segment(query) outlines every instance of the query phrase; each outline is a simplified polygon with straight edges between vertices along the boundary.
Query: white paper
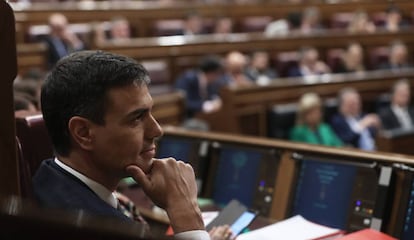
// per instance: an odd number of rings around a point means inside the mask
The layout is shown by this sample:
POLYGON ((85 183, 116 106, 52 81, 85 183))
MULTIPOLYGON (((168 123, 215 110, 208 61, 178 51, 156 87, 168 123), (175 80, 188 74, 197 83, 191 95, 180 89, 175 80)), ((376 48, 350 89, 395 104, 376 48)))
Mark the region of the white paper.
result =
POLYGON ((202 218, 205 226, 206 226, 219 215, 219 211, 205 211, 207 212, 202 212, 202 218))
POLYGON ((237 240, 302 240, 306 240, 318 238, 333 234, 339 232, 340 230, 316 224, 309 221, 305 219, 301 216, 298 215, 279 222, 256 230, 242 234, 237 237, 237 240))

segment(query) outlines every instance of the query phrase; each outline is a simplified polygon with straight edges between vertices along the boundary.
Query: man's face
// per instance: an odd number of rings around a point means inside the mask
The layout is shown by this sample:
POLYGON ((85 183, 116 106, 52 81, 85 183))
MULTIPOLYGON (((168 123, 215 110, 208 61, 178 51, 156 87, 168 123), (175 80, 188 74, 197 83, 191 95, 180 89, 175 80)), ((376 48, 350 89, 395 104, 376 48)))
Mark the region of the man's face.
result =
POLYGON ((146 173, 150 171, 155 153, 155 140, 162 135, 162 130, 154 118, 151 113, 153 102, 148 90, 147 86, 128 85, 128 86, 110 89, 107 95, 107 99, 108 103, 104 119, 105 125, 94 125, 91 131, 93 131, 93 148, 92 153, 96 166, 100 168, 99 170, 107 173, 114 177, 124 177, 128 175, 124 169, 130 165, 135 165, 139 167, 146 173))
POLYGON ((402 84, 397 87, 393 96, 393 98, 394 104, 398 105, 402 107, 406 107, 409 103, 410 99, 410 90, 408 85, 402 84))
POLYGON ((355 117, 359 115, 360 113, 361 108, 360 99, 359 95, 354 93, 348 93, 343 96, 341 110, 342 113, 347 116, 351 116, 355 117))

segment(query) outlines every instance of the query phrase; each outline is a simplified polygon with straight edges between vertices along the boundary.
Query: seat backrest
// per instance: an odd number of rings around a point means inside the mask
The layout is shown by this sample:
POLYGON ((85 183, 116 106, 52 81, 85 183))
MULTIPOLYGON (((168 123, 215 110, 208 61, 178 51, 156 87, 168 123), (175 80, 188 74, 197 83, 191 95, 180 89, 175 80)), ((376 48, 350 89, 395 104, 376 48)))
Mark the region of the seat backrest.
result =
POLYGON ((23 152, 20 141, 18 137, 16 137, 16 145, 17 157, 19 173, 20 189, 20 193, 23 198, 27 198, 30 199, 33 197, 32 193, 31 182, 31 178, 30 167, 28 161, 25 161, 24 155, 23 152))
POLYGON ((286 104, 278 105, 274 106, 268 114, 268 125, 269 123, 268 130, 269 128, 268 135, 269 137, 281 139, 289 139, 290 130, 294 127, 296 118, 297 107, 297 103, 286 104))
POLYGON ((37 115, 16 118, 16 134, 20 142, 23 156, 24 160, 29 166, 29 173, 30 177, 34 174, 40 165, 43 160, 50 158, 54 156, 53 151, 52 144, 46 129, 43 118, 41 114, 37 115))

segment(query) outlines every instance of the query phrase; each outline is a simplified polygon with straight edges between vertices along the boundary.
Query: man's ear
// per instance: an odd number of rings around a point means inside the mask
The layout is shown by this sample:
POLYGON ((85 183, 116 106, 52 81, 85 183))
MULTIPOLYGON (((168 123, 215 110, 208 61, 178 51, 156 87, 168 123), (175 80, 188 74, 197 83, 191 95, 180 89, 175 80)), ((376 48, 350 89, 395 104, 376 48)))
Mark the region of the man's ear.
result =
POLYGON ((76 144, 81 148, 86 150, 90 150, 93 148, 92 144, 93 144, 91 130, 92 124, 88 119, 78 116, 74 116, 69 120, 68 125, 69 132, 75 144, 76 144))

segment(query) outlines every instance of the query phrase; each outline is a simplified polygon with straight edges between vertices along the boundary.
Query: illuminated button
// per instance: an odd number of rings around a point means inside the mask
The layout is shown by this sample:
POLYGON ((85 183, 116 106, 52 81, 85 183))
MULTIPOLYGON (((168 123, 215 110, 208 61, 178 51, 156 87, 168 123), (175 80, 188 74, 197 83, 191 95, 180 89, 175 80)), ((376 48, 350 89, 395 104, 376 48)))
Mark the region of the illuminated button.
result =
POLYGON ((360 207, 358 206, 356 206, 355 209, 356 212, 359 212, 360 211, 360 207))
POLYGON ((363 224, 368 226, 369 224, 370 226, 371 220, 367 218, 365 220, 364 218, 363 224))
POLYGON ((268 195, 266 196, 265 196, 264 200, 266 203, 270 203, 272 201, 272 197, 268 195))

